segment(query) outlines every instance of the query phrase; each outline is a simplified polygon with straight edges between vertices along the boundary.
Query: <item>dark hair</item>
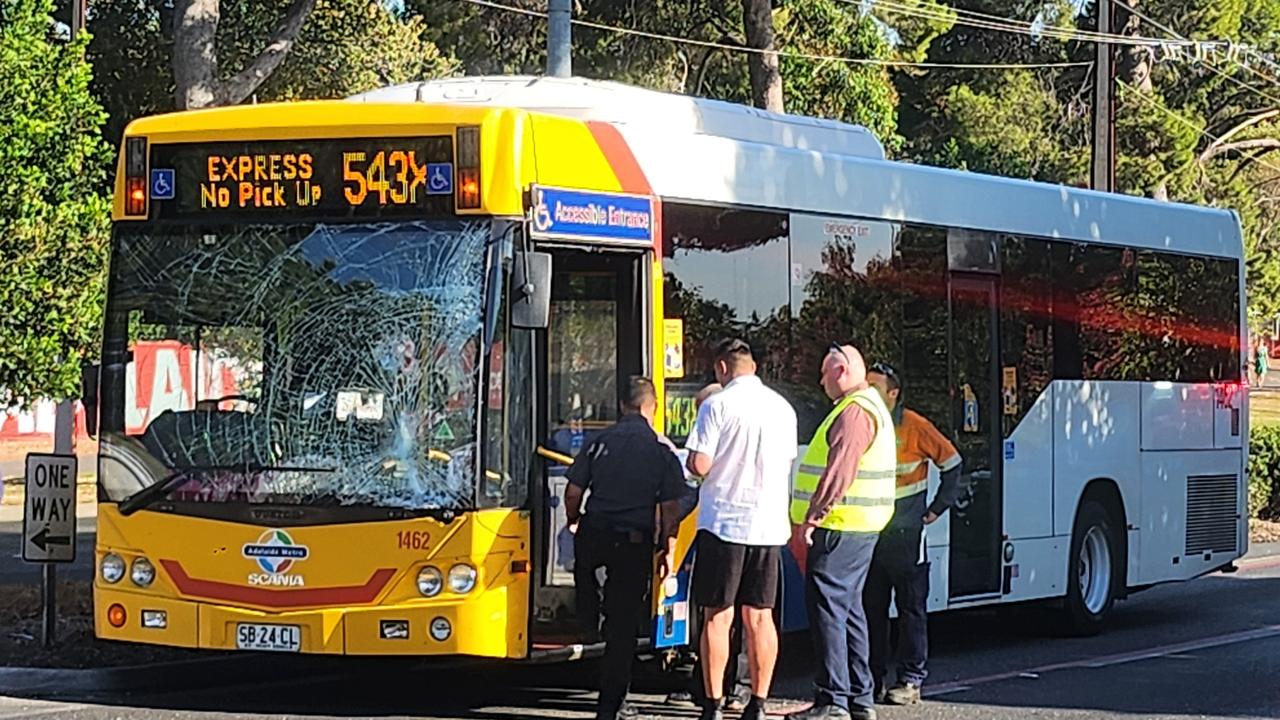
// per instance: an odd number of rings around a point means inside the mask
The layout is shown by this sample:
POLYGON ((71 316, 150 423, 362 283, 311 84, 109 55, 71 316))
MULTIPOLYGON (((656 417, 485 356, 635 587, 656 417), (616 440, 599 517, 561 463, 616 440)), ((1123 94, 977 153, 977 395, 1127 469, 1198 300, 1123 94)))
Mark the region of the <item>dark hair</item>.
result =
POLYGON ((752 359, 752 350, 747 342, 739 338, 727 338, 720 341, 715 348, 714 357, 716 361, 724 361, 732 365, 742 361, 752 359))
POLYGON ((621 404, 624 411, 630 413, 637 413, 645 405, 651 402, 656 404, 657 399, 655 386, 652 381, 645 377, 635 377, 630 380, 626 393, 621 404))
POLYGON ((902 384, 896 371, 893 367, 886 363, 880 362, 876 362, 869 367, 868 371, 882 375, 886 378, 889 390, 901 390, 902 384))

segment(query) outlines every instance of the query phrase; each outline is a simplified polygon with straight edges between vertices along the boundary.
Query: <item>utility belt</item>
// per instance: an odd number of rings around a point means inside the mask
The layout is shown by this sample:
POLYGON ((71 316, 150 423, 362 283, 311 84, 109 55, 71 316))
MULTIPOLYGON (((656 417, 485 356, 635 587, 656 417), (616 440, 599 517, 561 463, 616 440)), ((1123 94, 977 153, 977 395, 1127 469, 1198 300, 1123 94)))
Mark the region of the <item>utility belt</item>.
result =
POLYGON ((629 529, 620 529, 608 527, 600 527, 601 521, 591 522, 589 513, 582 518, 577 537, 582 538, 584 531, 594 541, 612 544, 632 544, 653 546, 654 542, 654 530, 644 531, 629 529))

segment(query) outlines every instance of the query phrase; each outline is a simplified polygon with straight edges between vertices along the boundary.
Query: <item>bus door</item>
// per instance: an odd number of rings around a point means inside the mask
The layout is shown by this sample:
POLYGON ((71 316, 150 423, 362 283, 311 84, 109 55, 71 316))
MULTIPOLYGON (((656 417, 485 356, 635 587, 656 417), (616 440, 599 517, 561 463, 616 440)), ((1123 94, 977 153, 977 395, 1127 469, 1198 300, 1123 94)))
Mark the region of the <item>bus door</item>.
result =
POLYGON ((536 491, 534 547, 542 561, 535 589, 532 638, 543 643, 577 641, 581 625, 576 618, 573 536, 568 530, 563 501, 568 464, 553 459, 558 456, 574 457, 619 416, 619 392, 633 376, 649 374, 649 252, 577 247, 538 247, 552 254, 551 304, 548 327, 535 349, 536 379, 535 398, 540 446, 546 450, 542 459, 542 484, 536 491))
POLYGON ((998 335, 998 276, 953 273, 949 280, 950 328, 950 368, 954 437, 964 462, 963 473, 968 489, 951 511, 949 561, 949 595, 951 599, 998 595, 1001 590, 1002 505, 1001 410, 998 335))

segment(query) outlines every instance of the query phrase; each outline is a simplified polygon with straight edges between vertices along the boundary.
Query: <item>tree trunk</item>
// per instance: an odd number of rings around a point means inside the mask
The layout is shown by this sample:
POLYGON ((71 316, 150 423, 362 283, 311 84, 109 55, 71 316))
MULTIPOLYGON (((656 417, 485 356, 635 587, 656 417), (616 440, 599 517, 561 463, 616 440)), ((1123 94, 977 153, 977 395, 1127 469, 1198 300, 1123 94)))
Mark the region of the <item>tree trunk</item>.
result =
MULTIPOLYGON (((1120 48, 1118 62, 1118 78, 1132 88, 1141 92, 1150 93, 1154 90, 1151 71, 1152 67, 1151 49, 1147 46, 1127 45, 1120 48)), ((1119 34, 1135 36, 1141 33, 1140 20, 1136 15, 1125 11, 1129 8, 1137 8, 1140 4, 1140 0, 1117 0, 1116 5, 1119 34)))
POLYGON ((225 80, 219 79, 216 39, 220 0, 174 0, 173 61, 176 105, 180 109, 193 109, 239 103, 251 95, 284 60, 314 7, 316 0, 294 0, 264 49, 244 70, 225 80))
POLYGON ((196 109, 216 105, 218 67, 215 43, 219 14, 219 0, 174 0, 173 65, 175 85, 175 99, 178 109, 196 109))
POLYGON ((779 113, 784 112, 784 100, 779 58, 776 52, 771 0, 742 0, 745 33, 748 47, 763 51, 750 53, 748 60, 753 103, 757 107, 779 113))

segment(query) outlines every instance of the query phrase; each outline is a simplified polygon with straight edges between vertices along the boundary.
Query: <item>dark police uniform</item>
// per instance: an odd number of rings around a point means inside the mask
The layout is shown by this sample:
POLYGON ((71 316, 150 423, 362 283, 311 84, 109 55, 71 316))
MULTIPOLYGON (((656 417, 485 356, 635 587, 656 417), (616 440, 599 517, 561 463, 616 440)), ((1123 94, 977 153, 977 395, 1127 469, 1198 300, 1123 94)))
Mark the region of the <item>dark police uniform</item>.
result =
POLYGON ((628 414, 598 436, 577 458, 567 473, 567 482, 590 492, 575 538, 575 583, 578 589, 578 616, 593 626, 599 611, 595 593, 595 571, 602 566, 607 569, 604 590, 604 637, 606 644, 600 691, 600 716, 609 717, 622 705, 628 689, 639 621, 648 596, 655 548, 655 520, 659 503, 680 500, 689 492, 680 462, 641 415, 628 414))

